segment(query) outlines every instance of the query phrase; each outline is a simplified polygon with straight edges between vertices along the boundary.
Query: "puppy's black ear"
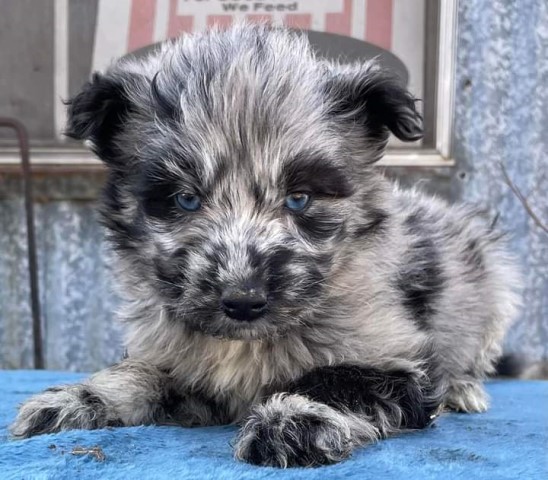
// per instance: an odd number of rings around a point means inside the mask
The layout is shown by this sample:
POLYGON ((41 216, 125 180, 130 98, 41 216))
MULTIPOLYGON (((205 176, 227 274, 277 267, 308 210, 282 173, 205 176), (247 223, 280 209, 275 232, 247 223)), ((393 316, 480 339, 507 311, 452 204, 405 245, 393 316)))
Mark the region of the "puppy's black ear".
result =
POLYGON ((375 63, 371 62, 362 66, 352 66, 333 68, 327 82, 327 91, 331 106, 331 113, 343 119, 363 127, 365 136, 373 140, 377 140, 386 143, 389 131, 402 141, 414 141, 422 138, 422 118, 416 107, 416 99, 409 93, 396 76, 380 69, 375 63))
POLYGON ((85 84, 82 90, 75 96, 66 102, 68 109, 68 122, 65 134, 72 138, 80 140, 90 140, 95 153, 108 164, 115 164, 120 161, 120 153, 117 149, 114 140, 116 136, 120 131, 127 116, 131 109, 131 102, 125 93, 123 80, 121 78, 94 73, 91 80, 85 84))

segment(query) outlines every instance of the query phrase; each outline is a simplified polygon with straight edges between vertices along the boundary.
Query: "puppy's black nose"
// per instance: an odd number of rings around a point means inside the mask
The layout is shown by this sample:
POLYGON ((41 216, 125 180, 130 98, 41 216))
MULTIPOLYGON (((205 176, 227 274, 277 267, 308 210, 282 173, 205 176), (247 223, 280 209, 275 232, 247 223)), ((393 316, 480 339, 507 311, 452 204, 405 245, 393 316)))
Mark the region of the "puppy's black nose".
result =
POLYGON ((254 286, 247 288, 230 288, 224 291, 221 300, 222 307, 228 317, 236 320, 247 321, 255 320, 265 313, 267 306, 267 297, 263 288, 254 286))

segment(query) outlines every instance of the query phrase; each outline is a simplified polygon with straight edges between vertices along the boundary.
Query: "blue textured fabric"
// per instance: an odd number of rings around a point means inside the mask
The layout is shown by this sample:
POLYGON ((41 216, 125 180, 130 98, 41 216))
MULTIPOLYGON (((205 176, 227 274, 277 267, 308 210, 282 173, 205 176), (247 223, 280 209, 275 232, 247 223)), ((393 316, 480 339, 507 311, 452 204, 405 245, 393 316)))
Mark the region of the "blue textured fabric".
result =
POLYGON ((15 417, 16 405, 32 394, 53 385, 73 382, 83 378, 82 374, 41 371, 0 371, 0 479, 170 479, 285 479, 420 479, 513 480, 548 479, 548 381, 494 381, 487 385, 492 398, 492 407, 488 413, 471 415, 459 414, 444 414, 432 428, 392 438, 358 450, 352 458, 340 464, 321 468, 281 470, 251 466, 234 461, 230 444, 236 432, 236 427, 214 427, 187 429, 175 427, 141 427, 108 429, 93 431, 73 431, 40 436, 20 441, 9 440, 6 427, 15 417), (79 447, 88 448, 99 446, 106 457, 101 461, 91 454, 76 455, 79 447))

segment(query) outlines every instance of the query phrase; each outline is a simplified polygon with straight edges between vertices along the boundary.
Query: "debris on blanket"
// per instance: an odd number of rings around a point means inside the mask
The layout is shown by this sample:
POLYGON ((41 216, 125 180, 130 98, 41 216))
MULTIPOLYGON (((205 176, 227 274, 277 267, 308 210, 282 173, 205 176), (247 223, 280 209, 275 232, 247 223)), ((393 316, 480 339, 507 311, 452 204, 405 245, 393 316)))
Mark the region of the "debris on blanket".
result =
POLYGON ((87 448, 80 446, 75 446, 70 453, 73 455, 90 455, 94 457, 97 461, 102 462, 107 458, 100 446, 95 446, 87 448))

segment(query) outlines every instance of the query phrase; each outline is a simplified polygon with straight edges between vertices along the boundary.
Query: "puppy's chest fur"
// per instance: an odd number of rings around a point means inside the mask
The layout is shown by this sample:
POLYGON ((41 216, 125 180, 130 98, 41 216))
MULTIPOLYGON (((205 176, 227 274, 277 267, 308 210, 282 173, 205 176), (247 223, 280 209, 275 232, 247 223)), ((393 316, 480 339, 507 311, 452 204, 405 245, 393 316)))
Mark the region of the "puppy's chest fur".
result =
POLYGON ((184 345, 177 353, 164 350, 165 354, 159 363, 171 373, 177 390, 184 391, 189 389, 199 392, 212 399, 221 402, 226 406, 230 416, 235 420, 245 413, 250 404, 256 403, 263 396, 293 380, 312 368, 321 364, 326 365, 336 361, 337 353, 332 345, 321 345, 297 335, 282 338, 275 341, 253 341, 221 340, 197 334, 189 334, 185 341, 181 338, 179 345, 184 345))

